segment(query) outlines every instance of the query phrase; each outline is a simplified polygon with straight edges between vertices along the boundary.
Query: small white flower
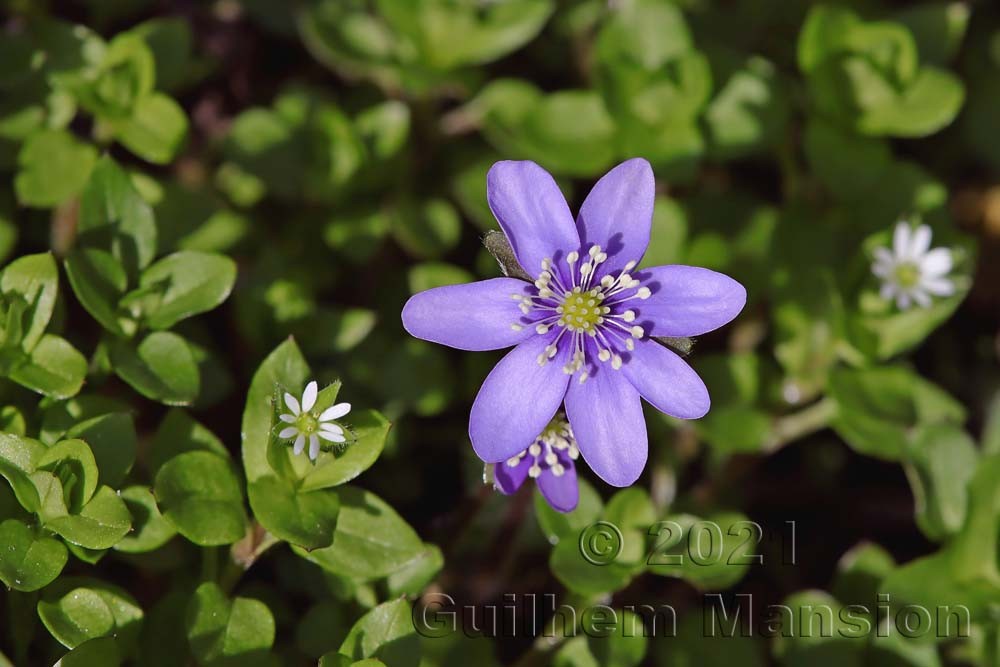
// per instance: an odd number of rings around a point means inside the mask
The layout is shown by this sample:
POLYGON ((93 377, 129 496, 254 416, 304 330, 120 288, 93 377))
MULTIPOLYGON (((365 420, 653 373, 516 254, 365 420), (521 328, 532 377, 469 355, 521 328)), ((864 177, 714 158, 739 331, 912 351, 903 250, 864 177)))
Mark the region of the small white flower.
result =
POLYGON ((953 266, 953 258, 950 250, 944 247, 931 249, 932 231, 927 225, 921 225, 914 229, 904 220, 896 225, 893 236, 892 248, 879 247, 875 249, 872 273, 882 281, 880 296, 886 300, 894 300, 899 310, 907 310, 914 304, 922 308, 930 306, 932 296, 945 297, 955 293, 955 283, 947 277, 953 266))
POLYGON ((290 425, 280 431, 279 437, 285 439, 294 438, 294 455, 302 454, 307 438, 309 442, 309 459, 316 461, 320 451, 320 438, 335 443, 342 443, 346 440, 343 427, 331 422, 348 414, 352 406, 348 403, 339 403, 325 410, 319 415, 311 412, 316 403, 318 392, 317 382, 311 380, 306 387, 300 401, 286 391, 284 395, 284 403, 291 412, 279 415, 279 420, 290 425))

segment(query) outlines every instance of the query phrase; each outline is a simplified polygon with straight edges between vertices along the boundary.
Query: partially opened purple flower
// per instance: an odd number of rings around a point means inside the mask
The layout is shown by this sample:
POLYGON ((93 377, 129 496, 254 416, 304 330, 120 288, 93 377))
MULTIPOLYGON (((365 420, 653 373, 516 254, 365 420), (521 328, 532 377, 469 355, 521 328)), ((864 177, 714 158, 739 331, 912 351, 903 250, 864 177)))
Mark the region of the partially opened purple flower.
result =
POLYGON ((632 485, 646 465, 648 443, 640 396, 666 414, 685 419, 702 417, 709 408, 709 395, 701 379, 679 356, 650 337, 685 337, 703 334, 730 322, 745 306, 746 290, 730 277, 707 269, 677 265, 636 269, 649 243, 655 191, 652 169, 644 159, 632 159, 615 167, 595 184, 575 221, 553 177, 532 161, 504 161, 494 164, 487 177, 487 199, 522 268, 534 279, 534 284, 508 277, 431 289, 413 296, 401 312, 404 326, 413 336, 464 350, 489 350, 516 346, 490 372, 473 404, 469 432, 475 451, 484 461, 500 463, 520 453, 543 431, 563 403, 583 458, 602 479, 614 486, 632 485))
POLYGON ((535 480, 543 496, 552 507, 561 512, 569 512, 576 508, 579 498, 579 492, 574 462, 580 455, 571 427, 563 415, 558 414, 526 449, 503 462, 497 463, 494 469, 495 486, 503 493, 509 495, 518 490, 529 477, 535 480))

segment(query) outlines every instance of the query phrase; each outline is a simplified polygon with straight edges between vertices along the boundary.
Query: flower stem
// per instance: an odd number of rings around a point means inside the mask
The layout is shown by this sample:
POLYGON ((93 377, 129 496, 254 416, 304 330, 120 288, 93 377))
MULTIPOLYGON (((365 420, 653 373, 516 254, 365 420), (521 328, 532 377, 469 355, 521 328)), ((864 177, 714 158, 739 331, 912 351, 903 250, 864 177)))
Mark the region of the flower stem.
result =
POLYGON ((779 418, 775 421, 770 434, 765 444, 764 451, 768 453, 772 453, 791 443, 828 427, 836 411, 836 403, 831 399, 826 397, 797 412, 779 418))

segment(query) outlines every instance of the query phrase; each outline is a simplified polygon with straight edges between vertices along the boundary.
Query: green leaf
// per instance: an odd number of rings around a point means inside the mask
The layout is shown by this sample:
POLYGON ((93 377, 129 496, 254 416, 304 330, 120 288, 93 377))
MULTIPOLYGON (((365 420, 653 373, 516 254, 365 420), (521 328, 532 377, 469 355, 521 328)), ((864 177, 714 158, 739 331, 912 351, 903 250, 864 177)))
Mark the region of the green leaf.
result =
POLYGON ((707 108, 705 114, 709 132, 709 137, 714 154, 724 159, 739 157, 774 144, 780 139, 789 119, 789 103, 777 70, 771 62, 759 57, 750 57, 742 68, 734 72, 707 108))
POLYGON ((430 289, 441 286, 462 284, 474 281, 475 277, 470 271, 458 266, 443 262, 423 262, 410 268, 407 275, 407 280, 410 293, 415 294, 430 289))
POLYGON ((86 183, 97 158, 97 151, 92 146, 78 142, 71 133, 62 130, 49 129, 36 132, 29 136, 22 147, 18 157, 19 170, 13 184, 21 205, 43 208, 54 207, 80 192, 86 183))
POLYGON ((667 516, 668 520, 675 523, 668 530, 650 530, 650 535, 656 535, 647 560, 649 571, 662 576, 680 577, 699 590, 723 590, 731 587, 743 578, 757 554, 757 547, 752 526, 746 516, 737 512, 724 512, 708 516, 705 521, 688 514, 667 516), (665 562, 668 558, 677 562, 665 562))
POLYGON ((947 424, 935 424, 920 430, 904 461, 904 468, 913 492, 917 525, 925 535, 932 540, 941 541, 959 530, 964 523, 967 501, 967 486, 973 476, 978 460, 978 452, 974 442, 960 427, 947 424))
POLYGON ((564 540, 576 543, 582 530, 594 523, 601 516, 604 506, 600 496, 590 483, 583 479, 579 479, 579 499, 577 507, 573 511, 566 513, 558 512, 551 507, 538 490, 534 494, 535 515, 542 531, 548 541, 553 544, 564 540))
MULTIPOLYGON (((635 575, 633 565, 620 562, 616 559, 606 564, 596 564, 585 558, 581 551, 581 547, 578 539, 563 539, 558 542, 550 553, 549 568, 558 580, 570 590, 580 595, 593 596, 615 592, 626 587, 635 575)), ((643 534, 633 531, 623 531, 623 541, 628 549, 632 549, 644 543, 643 534), (633 540, 634 544, 628 544, 628 540, 633 540)))
POLYGON ((64 265, 71 287, 82 305, 105 329, 118 336, 131 335, 134 331, 134 323, 128 321, 119 310, 118 305, 128 286, 128 277, 124 267, 110 252, 94 248, 83 248, 72 251, 65 261, 64 265))
POLYGON ((40 498, 30 475, 34 473, 36 464, 46 450, 45 446, 35 440, 10 433, 0 433, 0 475, 7 479, 18 501, 24 509, 30 512, 36 512, 40 506, 40 498))
POLYGON ((100 470, 102 482, 114 488, 120 487, 135 462, 138 440, 132 415, 124 412, 112 412, 81 420, 66 432, 67 438, 79 438, 87 442, 100 470))
POLYGON ((196 421, 184 410, 175 408, 169 411, 158 428, 152 442, 149 458, 149 466, 154 475, 162 465, 175 456, 190 451, 206 451, 214 453, 224 458, 228 458, 229 454, 224 444, 208 429, 196 421))
POLYGON ((410 254, 422 258, 438 258, 454 248, 461 236, 461 219, 453 206, 444 199, 431 199, 424 202, 407 204, 400 207, 392 220, 392 233, 397 242, 410 254))
POLYGON ((316 466, 301 481, 301 491, 307 491, 335 486, 351 481, 371 466, 382 452, 391 424, 378 411, 368 410, 352 414, 349 418, 345 418, 356 438, 342 453, 320 459, 316 466))
POLYGON ((145 270, 140 277, 140 288, 144 293, 142 300, 143 321, 152 329, 168 329, 178 322, 194 315, 211 310, 223 302, 229 296, 236 278, 236 264, 230 259, 220 254, 191 251, 181 251, 163 258, 145 270))
POLYGON ((68 560, 67 550, 62 543, 15 519, 9 519, 0 523, 0 544, 5 545, 0 551, 0 580, 9 588, 26 592, 37 590, 46 586, 57 578, 68 560))
POLYGON ((921 61, 929 64, 942 65, 953 59, 959 50, 967 30, 971 11, 970 7, 962 2, 926 2, 904 9, 896 15, 896 19, 906 26, 914 36, 920 56, 921 61))
POLYGON ((60 442, 48 448, 37 460, 36 469, 50 472, 60 479, 69 511, 75 513, 80 512, 83 507, 93 496, 98 486, 98 467, 90 447, 81 439, 69 439, 60 442))
POLYGON ((952 122, 960 110, 965 99, 965 91, 961 80, 949 72, 931 67, 921 69, 915 80, 904 91, 896 103, 872 109, 863 114, 857 124, 862 133, 874 135, 890 135, 900 137, 923 137, 937 132, 952 122))
POLYGON ((832 421, 833 428, 854 449, 863 454, 897 462, 906 454, 917 428, 939 423, 960 423, 964 417, 964 408, 936 386, 911 371, 899 366, 886 366, 866 369, 837 369, 830 375, 829 396, 837 402, 837 412, 832 421))
POLYGON ((113 549, 126 553, 144 553, 158 549, 174 537, 176 531, 171 523, 162 516, 150 487, 135 485, 121 491, 121 497, 132 517, 133 530, 115 545, 113 549))
POLYGON ((90 549, 106 549, 114 546, 131 530, 132 518, 125 504, 115 491, 106 486, 101 486, 93 497, 83 507, 78 514, 58 517, 45 522, 46 527, 50 528, 69 542, 90 549))
POLYGON ((78 222, 78 244, 83 247, 95 247, 110 251, 125 269, 128 276, 134 277, 154 259, 156 253, 157 229, 152 209, 136 190, 128 174, 109 157, 104 155, 93 171, 81 198, 78 222))
POLYGON ((411 616, 411 606, 404 598, 379 605, 360 618, 351 629, 338 652, 356 660, 375 658, 395 667, 416 667, 420 662, 420 643, 411 616))
POLYGON ((426 544, 423 552, 400 569, 387 576, 387 585, 390 595, 394 596, 403 595, 417 596, 434 579, 444 566, 444 558, 442 552, 436 545, 426 544))
POLYGON ((112 343, 110 350, 111 362, 116 374, 142 395, 169 405, 184 405, 192 403, 198 395, 200 387, 198 366, 189 347, 183 338, 171 332, 158 331, 150 334, 135 348, 130 341, 117 340, 112 343))
MULTIPOLYGON (((54 260, 50 252, 23 256, 9 263, 0 275, 0 291, 8 305, 13 300, 19 301, 26 307, 21 326, 23 334, 20 343, 23 350, 30 353, 42 337, 52 315, 58 292, 58 271, 54 260)), ((19 341, 7 341, 8 345, 19 341)))
POLYGON ((248 496, 253 513, 262 526, 278 538, 309 550, 328 547, 332 544, 339 510, 339 499, 335 492, 323 489, 312 491, 296 488, 293 481, 272 477, 262 477, 248 485, 248 496))
POLYGON ((161 93, 155 92, 139 100, 129 118, 113 121, 112 124, 117 140, 134 154, 150 162, 157 164, 166 164, 172 161, 182 147, 188 128, 188 121, 184 111, 173 99, 161 93))
POLYGON ((384 577, 403 568, 416 559, 422 558, 424 554, 424 544, 412 528, 384 501, 370 492, 348 486, 341 486, 337 491, 340 498, 340 508, 332 547, 306 552, 296 547, 295 552, 329 571, 350 578, 366 581, 384 577))
POLYGON ((230 661, 241 664, 269 650, 275 639, 275 623, 270 610, 263 602, 251 598, 237 597, 230 601, 216 583, 207 582, 199 586, 187 607, 185 625, 192 653, 201 664, 214 664, 218 661, 230 661))
MULTIPOLYGON (((587 633, 587 641, 590 651, 602 667, 635 667, 641 663, 646 654, 648 642, 645 633, 644 621, 640 616, 628 610, 618 610, 613 618, 615 623, 609 632, 603 624, 595 621, 590 629, 598 629, 597 633, 587 633)), ((585 615, 583 621, 586 633, 588 620, 585 615)))
POLYGON ((788 667, 807 667, 818 663, 836 665, 844 667, 864 667, 864 652, 867 644, 857 632, 863 628, 862 619, 868 617, 855 609, 853 615, 845 618, 843 606, 825 591, 808 590, 793 594, 781 603, 791 610, 791 627, 787 629, 788 634, 775 637, 774 652, 782 665, 788 667))
POLYGON ((48 396, 60 399, 71 397, 78 393, 81 388, 87 372, 87 359, 65 339, 51 334, 44 334, 32 350, 29 358, 15 367, 9 374, 10 379, 28 388, 48 396))
POLYGON ((73 649, 90 640, 101 637, 114 637, 119 647, 126 653, 135 645, 143 619, 143 611, 131 595, 123 589, 95 579, 69 577, 46 589, 38 606, 38 615, 53 637, 68 648, 73 649))
POLYGON ((185 537, 200 546, 231 544, 245 536, 246 522, 241 484, 229 462, 218 455, 205 451, 190 451, 176 456, 163 465, 155 475, 154 493, 163 516, 185 537))
POLYGON ((273 351, 258 368, 251 382, 242 421, 242 446, 243 462, 248 481, 252 482, 261 477, 276 474, 268 461, 268 449, 271 442, 274 410, 281 408, 272 404, 276 387, 303 387, 309 378, 310 369, 293 339, 288 339, 273 351))
POLYGON ((121 652, 115 639, 111 637, 98 637, 84 642, 62 657, 53 667, 118 667, 121 663, 121 652))

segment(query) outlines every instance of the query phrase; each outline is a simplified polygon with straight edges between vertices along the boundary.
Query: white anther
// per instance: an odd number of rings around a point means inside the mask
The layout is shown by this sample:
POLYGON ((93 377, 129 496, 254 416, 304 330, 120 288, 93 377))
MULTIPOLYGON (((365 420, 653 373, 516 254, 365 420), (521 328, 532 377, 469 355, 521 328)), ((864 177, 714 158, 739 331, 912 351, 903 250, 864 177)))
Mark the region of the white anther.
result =
POLYGON ((651 292, 649 288, 644 286, 639 289, 636 294, 639 298, 643 300, 647 299, 651 296, 651 292))
POLYGON ((536 333, 540 334, 544 334, 548 332, 549 328, 544 324, 539 324, 535 326, 536 333))
POLYGON ((637 339, 641 339, 644 335, 644 329, 640 326, 633 326, 631 329, 631 333, 633 337, 637 339))
POLYGON ((506 461, 506 465, 510 467, 515 467, 519 464, 520 460, 520 456, 515 456, 510 458, 506 461))
POLYGON ((601 349, 598 355, 599 360, 602 362, 607 362, 611 358, 611 354, 609 350, 605 349, 601 349))
POLYGON ((545 348, 545 353, 547 357, 551 359, 557 354, 558 350, 557 345, 551 344, 545 348))
POLYGON ((619 370, 622 365, 622 358, 617 354, 613 356, 611 364, 614 370, 619 370))
POLYGON ((529 469, 528 473, 531 478, 536 479, 541 475, 541 468, 537 464, 533 464, 529 469))
POLYGON ((565 473, 565 469, 563 465, 559 463, 557 463, 551 467, 552 473, 557 477, 561 477, 565 473))
POLYGON ((532 456, 537 457, 541 452, 541 447, 538 443, 534 443, 528 447, 528 453, 532 456))
POLYGON ((630 271, 637 265, 637 261, 633 260, 627 263, 624 268, 625 271, 630 271))
POLYGON ((558 461, 557 455, 551 451, 546 454, 545 458, 545 462, 550 466, 555 465, 558 461))
POLYGON ((633 338, 629 338, 625 340, 625 345, 628 351, 634 351, 635 347, 635 344, 633 338))
POLYGON ((608 288, 614 283, 614 279, 609 275, 605 275, 601 280, 601 284, 604 288, 608 288))
POLYGON ((576 263, 575 262, 579 259, 579 255, 577 251, 573 251, 567 254, 567 263, 571 265, 576 263))
POLYGON ((523 326, 515 323, 511 325, 511 329, 515 331, 521 331, 523 328, 523 326))
POLYGON ((622 315, 623 320, 626 322, 630 322, 634 321, 636 317, 636 313, 632 310, 626 310, 622 315))

